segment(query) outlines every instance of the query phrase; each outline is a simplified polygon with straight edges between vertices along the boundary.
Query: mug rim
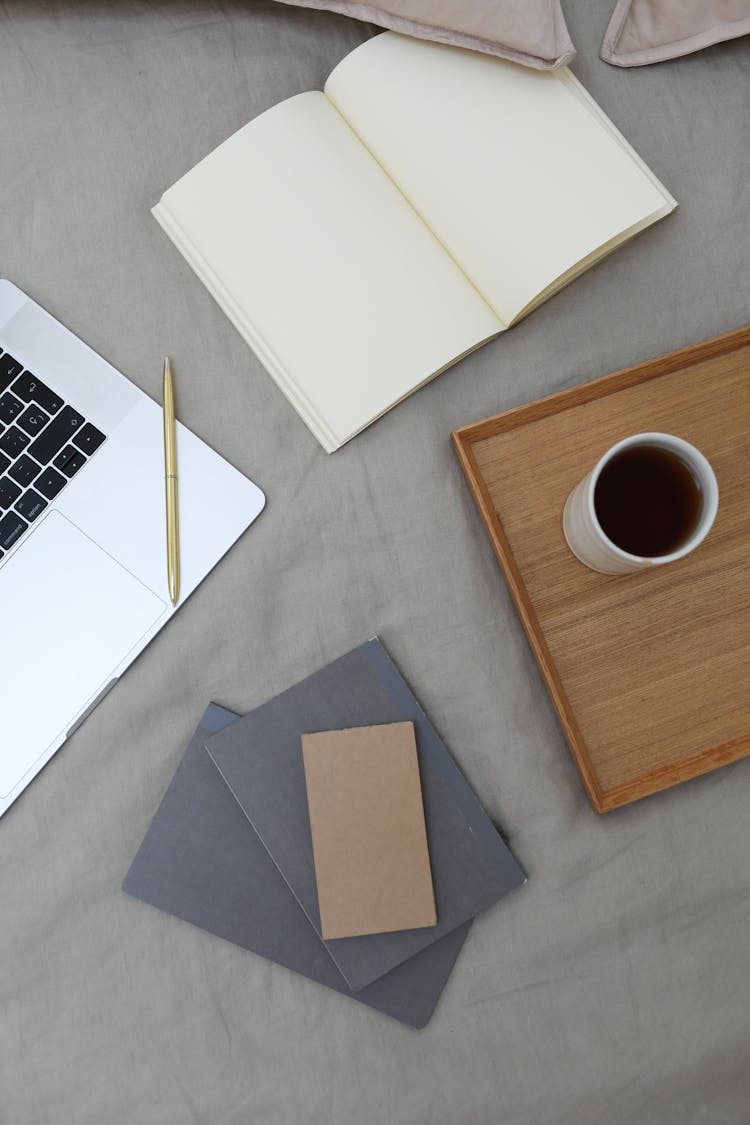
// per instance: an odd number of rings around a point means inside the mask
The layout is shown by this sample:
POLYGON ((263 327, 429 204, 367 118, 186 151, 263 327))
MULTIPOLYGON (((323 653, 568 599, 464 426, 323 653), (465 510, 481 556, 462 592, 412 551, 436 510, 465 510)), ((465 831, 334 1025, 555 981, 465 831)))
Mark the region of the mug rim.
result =
POLYGON ((657 431, 651 431, 631 435, 615 443, 601 456, 591 471, 586 492, 587 511, 594 526, 608 546, 617 556, 625 561, 657 566, 680 559, 692 551, 705 539, 715 520, 718 509, 718 484, 713 468, 704 454, 689 442, 675 435, 657 431), (651 445, 686 454, 684 458, 690 465, 690 459, 696 461, 703 478, 700 482, 704 497, 704 506, 698 523, 692 534, 682 546, 669 554, 652 556, 632 554, 619 547, 607 534, 602 527, 595 511, 594 492, 601 472, 613 457, 624 449, 636 445, 651 445))

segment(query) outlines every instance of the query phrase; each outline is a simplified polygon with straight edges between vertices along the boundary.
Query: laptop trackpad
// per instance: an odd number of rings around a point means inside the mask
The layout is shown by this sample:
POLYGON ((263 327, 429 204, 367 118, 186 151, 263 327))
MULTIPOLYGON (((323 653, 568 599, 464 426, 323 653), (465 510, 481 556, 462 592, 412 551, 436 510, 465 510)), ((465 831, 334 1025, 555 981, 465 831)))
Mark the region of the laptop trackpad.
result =
POLYGON ((7 797, 49 746, 72 726, 75 718, 110 679, 129 652, 167 608, 165 603, 58 512, 51 512, 0 571, 0 688, 5 706, 0 737, 0 799, 7 797))

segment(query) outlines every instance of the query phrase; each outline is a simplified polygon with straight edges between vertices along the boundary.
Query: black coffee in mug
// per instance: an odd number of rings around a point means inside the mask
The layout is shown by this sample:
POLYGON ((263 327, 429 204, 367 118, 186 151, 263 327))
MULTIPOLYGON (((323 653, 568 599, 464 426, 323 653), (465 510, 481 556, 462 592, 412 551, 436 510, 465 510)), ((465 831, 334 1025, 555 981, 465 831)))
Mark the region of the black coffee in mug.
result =
POLYGON ((601 471, 594 490, 594 508, 598 522, 607 537, 620 549, 637 556, 656 557, 667 555, 679 549, 695 531, 702 513, 703 499, 700 483, 687 463, 672 451, 653 445, 633 445, 614 455, 601 471))

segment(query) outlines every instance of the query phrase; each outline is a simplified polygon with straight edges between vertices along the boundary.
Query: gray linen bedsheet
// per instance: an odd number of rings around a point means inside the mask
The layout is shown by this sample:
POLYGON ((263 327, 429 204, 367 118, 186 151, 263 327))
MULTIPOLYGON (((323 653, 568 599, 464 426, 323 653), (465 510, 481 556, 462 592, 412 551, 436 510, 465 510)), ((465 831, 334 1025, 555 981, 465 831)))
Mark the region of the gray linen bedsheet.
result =
POLYGON ((0 823, 0 1122, 4 1125, 355 1125, 664 1125, 750 1122, 749 761, 599 819, 591 811, 449 443, 450 428, 737 325, 748 320, 750 204, 750 47, 741 39, 673 63, 629 72, 608 67, 596 55, 613 1, 567 0, 566 14, 579 54, 573 69, 682 204, 676 213, 571 286, 510 333, 476 353, 331 457, 326 457, 148 213, 162 190, 246 120, 286 96, 321 85, 332 66, 373 29, 341 17, 237 0, 110 3, 9 0, 0 7, 0 272, 14 280, 157 398, 162 355, 174 357, 180 417, 268 491, 267 511, 0 823), (381 636, 530 876, 528 884, 475 925, 429 1028, 416 1033, 123 895, 119 885, 196 723, 209 699, 245 711, 377 632, 381 636))

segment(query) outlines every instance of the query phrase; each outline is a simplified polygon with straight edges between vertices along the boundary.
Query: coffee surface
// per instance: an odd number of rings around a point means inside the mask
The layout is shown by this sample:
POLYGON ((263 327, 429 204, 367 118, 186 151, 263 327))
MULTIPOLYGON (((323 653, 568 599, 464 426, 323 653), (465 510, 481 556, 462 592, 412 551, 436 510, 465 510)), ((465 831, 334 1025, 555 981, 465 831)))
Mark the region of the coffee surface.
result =
POLYGON ((642 445, 628 448, 617 454, 604 467, 595 486, 594 505, 597 518, 602 529, 612 542, 626 552, 640 556, 657 557, 669 554, 681 547, 694 531, 700 517, 702 506, 702 494, 699 482, 688 465, 676 454, 655 446, 642 445))

